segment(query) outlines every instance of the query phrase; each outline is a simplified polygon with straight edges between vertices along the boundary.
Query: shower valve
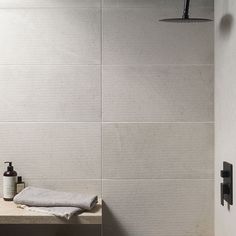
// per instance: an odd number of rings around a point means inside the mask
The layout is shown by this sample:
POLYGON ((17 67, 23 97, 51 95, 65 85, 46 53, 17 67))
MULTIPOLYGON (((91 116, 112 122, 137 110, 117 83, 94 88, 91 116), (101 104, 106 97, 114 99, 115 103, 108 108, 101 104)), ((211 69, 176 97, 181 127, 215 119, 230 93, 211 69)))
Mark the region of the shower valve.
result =
POLYGON ((223 183, 221 183, 221 205, 224 206, 224 201, 228 202, 229 205, 233 205, 233 168, 232 164, 231 164, 227 162, 223 162, 223 169, 220 174, 223 179, 223 183))

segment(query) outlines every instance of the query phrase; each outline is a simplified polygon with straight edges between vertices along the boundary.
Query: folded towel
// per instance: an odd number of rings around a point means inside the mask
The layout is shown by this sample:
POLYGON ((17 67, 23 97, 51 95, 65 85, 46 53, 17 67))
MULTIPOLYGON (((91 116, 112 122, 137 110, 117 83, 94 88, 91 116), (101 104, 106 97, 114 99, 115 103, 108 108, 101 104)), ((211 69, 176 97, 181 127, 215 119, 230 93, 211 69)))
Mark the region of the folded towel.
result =
POLYGON ((82 209, 74 207, 31 207, 24 205, 19 205, 19 208, 25 209, 29 211, 32 211, 42 213, 51 214, 59 217, 66 218, 68 221, 76 212, 76 214, 80 214, 85 211, 82 209))
POLYGON ((42 211, 50 213, 55 215, 64 217, 68 219, 76 212, 80 213, 85 210, 90 210, 96 205, 97 201, 97 196, 92 195, 88 195, 73 193, 55 191, 41 188, 27 187, 14 197, 14 203, 22 205, 26 205, 28 210, 42 211), (28 207, 34 207, 31 209, 28 207))

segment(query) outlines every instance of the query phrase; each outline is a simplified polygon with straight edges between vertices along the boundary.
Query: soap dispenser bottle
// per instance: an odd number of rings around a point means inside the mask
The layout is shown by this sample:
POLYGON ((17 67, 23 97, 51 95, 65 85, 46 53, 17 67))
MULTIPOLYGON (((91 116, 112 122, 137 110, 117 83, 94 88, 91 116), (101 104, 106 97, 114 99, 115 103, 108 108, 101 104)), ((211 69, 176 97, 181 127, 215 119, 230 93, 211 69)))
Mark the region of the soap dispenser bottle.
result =
POLYGON ((3 177, 3 197, 5 201, 12 201, 16 193, 16 179, 17 173, 18 172, 14 171, 14 167, 12 166, 12 162, 6 162, 4 163, 8 163, 7 169, 8 170, 4 172, 3 177))

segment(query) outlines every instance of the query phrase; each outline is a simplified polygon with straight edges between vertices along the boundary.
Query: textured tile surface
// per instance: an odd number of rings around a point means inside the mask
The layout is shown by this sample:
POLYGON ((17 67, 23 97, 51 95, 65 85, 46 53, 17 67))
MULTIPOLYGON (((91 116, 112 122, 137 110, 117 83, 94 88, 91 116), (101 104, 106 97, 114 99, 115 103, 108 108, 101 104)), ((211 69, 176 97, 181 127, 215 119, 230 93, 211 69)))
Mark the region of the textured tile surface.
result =
MULTIPOLYGON (((193 178, 212 178, 212 124, 146 124, 142 122, 165 122, 213 121, 213 68, 209 66, 185 66, 177 67, 172 64, 213 64, 213 23, 201 24, 166 24, 158 22, 160 18, 182 16, 183 0, 11 0, 0 0, 0 63, 9 65, 0 67, 0 120, 9 122, 0 124, 0 161, 11 160, 28 185, 68 191, 81 191, 101 194, 101 123, 75 123, 79 121, 100 121, 101 114, 100 73, 97 67, 77 66, 100 64, 101 54, 105 66, 103 72, 103 116, 105 121, 117 121, 123 124, 103 124, 103 174, 106 179, 103 183, 104 211, 104 236, 213 236, 213 181, 209 179, 198 180, 193 178), (100 24, 100 4, 103 1, 103 27, 100 24), (16 123, 10 121, 45 121, 45 123, 16 123), (164 66, 143 66, 151 64, 171 64, 164 66), (125 124, 126 121, 141 122, 136 124, 125 124), (8 64, 26 64, 20 67, 8 64), (102 36, 104 49, 100 49, 102 36), (73 123, 58 123, 59 120, 73 123), (107 178, 123 178, 113 180, 107 178), (185 178, 177 180, 169 178, 185 178)), ((95 226, 84 227, 68 226, 63 228, 55 226, 45 227, 0 226, 2 234, 63 236, 68 235, 101 236, 100 228, 95 226)), ((196 0, 192 3, 191 16, 208 17, 213 18, 213 0, 196 0)))
POLYGON ((38 9, 0 9, 0 64, 100 64, 100 18, 99 9, 93 8, 56 8, 50 9, 42 8, 38 9))
MULTIPOLYGON (((102 0, 103 2, 103 6, 106 7, 136 7, 134 8, 141 7, 151 7, 170 8, 177 9, 181 12, 183 5, 183 1, 181 0, 134 0, 102 0)), ((202 7, 206 8, 209 7, 213 8, 214 2, 213 0, 195 0, 191 2, 191 4, 192 10, 196 9, 196 7, 202 7)), ((6 1, 8 0, 3 0, 6 1)))
POLYGON ((214 126, 210 124, 150 124, 103 124, 103 174, 104 178, 159 178, 163 179, 174 178, 213 178, 213 135, 214 126))
POLYGON ((100 0, 0 0, 0 8, 21 8, 48 7, 99 7, 100 5, 100 0))
MULTIPOLYGON (((46 188, 59 191, 64 191, 91 194, 98 195, 100 198, 101 194, 101 181, 99 178, 98 180, 94 179, 77 179, 71 178, 73 179, 68 179, 64 178, 67 176, 62 176, 56 179, 56 178, 45 179, 43 178, 34 179, 30 178, 32 177, 24 178, 26 176, 23 176, 23 181, 25 182, 26 186, 32 186, 42 188, 46 188)), ((0 180, 0 195, 2 198, 2 177, 0 180)), ((18 176, 19 175, 23 174, 19 172, 18 171, 18 176)), ((16 170, 18 169, 18 166, 15 166, 16 170)))
POLYGON ((0 66, 0 121, 100 121, 101 113, 100 102, 101 98, 100 91, 100 69, 96 66, 0 66))
POLYGON ((0 123, 0 160, 2 164, 5 160, 12 161, 20 174, 26 179, 37 178, 46 179, 55 178, 62 178, 67 179, 74 178, 97 179, 101 178, 101 159, 100 155, 101 145, 101 128, 99 123, 17 123, 0 123))
POLYGON ((103 116, 105 121, 156 121, 160 122, 193 121, 213 121, 213 67, 209 66, 104 66, 103 71, 103 116))
POLYGON ((112 235, 117 236, 158 236, 200 236, 198 235, 210 236, 214 236, 213 229, 213 181, 209 180, 145 180, 133 180, 119 181, 105 180, 103 186, 104 193, 103 194, 104 202, 103 217, 104 236, 112 235))
MULTIPOLYGON (((160 18, 177 16, 177 12, 172 10, 165 12, 157 8, 105 8, 103 15, 103 54, 104 64, 117 64, 121 65, 132 64, 196 64, 213 63, 213 23, 197 24, 174 24, 159 22, 160 18)), ((204 16, 213 17, 210 10, 198 16, 204 16)))

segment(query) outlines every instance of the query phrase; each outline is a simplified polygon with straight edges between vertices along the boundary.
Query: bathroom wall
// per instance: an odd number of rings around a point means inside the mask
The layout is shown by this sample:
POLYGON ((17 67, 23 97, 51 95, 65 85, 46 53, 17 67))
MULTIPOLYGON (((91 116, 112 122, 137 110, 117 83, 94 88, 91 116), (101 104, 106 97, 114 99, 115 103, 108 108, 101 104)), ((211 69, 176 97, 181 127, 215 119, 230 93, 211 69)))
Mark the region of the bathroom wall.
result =
MULTIPOLYGON (((213 236, 213 140, 214 130, 213 101, 213 23, 195 24, 172 24, 159 22, 159 18, 182 16, 182 0, 99 0, 0 0, 0 161, 11 160, 19 173, 29 185, 72 191, 82 191, 99 194, 104 200, 103 227, 69 227, 64 231, 58 226, 30 227, 13 226, 12 231, 32 233, 42 235, 68 235, 139 236, 213 236)), ((192 4, 192 16, 213 18, 213 0, 194 0, 192 4)), ((9 231, 5 225, 1 230, 9 231)))
POLYGON ((235 184, 236 178, 235 174, 236 156, 235 150, 236 116, 235 112, 236 106, 235 100, 236 98, 236 88, 235 75, 236 71, 235 66, 236 66, 235 53, 236 48, 235 43, 236 39, 235 28, 236 6, 235 1, 231 0, 224 1, 216 0, 215 21, 215 98, 215 119, 216 123, 215 132, 215 173, 216 179, 215 184, 215 236, 230 236, 235 235, 236 230, 235 219, 236 215, 235 202, 235 184), (220 171, 223 166, 223 161, 227 161, 233 164, 234 176, 233 180, 234 182, 233 189, 234 199, 234 205, 228 208, 226 203, 224 207, 220 205, 220 183, 222 182, 222 178, 220 178, 220 171))

